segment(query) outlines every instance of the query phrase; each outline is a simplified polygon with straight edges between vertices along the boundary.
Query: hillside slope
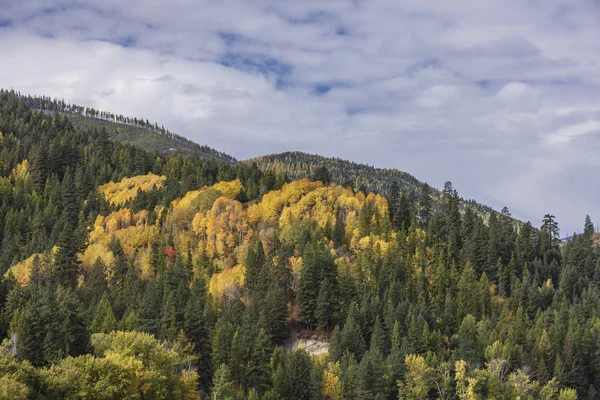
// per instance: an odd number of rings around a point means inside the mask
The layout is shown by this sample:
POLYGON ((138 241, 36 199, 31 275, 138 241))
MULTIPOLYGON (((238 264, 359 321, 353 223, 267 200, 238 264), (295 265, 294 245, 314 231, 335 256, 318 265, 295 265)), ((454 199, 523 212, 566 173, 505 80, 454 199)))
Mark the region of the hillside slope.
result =
MULTIPOLYGON (((255 163, 261 170, 272 170, 278 173, 282 173, 292 180, 308 177, 314 177, 318 169, 324 167, 328 170, 333 182, 367 192, 374 192, 389 196, 393 181, 398 182, 400 190, 406 194, 413 192, 417 200, 420 198, 426 184, 408 173, 395 169, 384 169, 337 158, 329 158, 318 155, 299 152, 286 152, 267 155, 244 161, 250 164, 255 163)), ((473 200, 461 198, 463 211, 468 206, 472 207, 480 215, 486 217, 495 210, 473 200)), ((442 203, 442 191, 430 187, 429 193, 434 203, 434 209, 439 209, 442 203)))
POLYGON ((203 146, 183 138, 177 135, 164 135, 149 129, 133 125, 74 114, 66 114, 70 121, 76 128, 85 130, 102 129, 106 129, 112 140, 130 144, 150 152, 156 152, 163 155, 175 154, 188 155, 197 155, 215 158, 221 160, 232 163, 238 162, 233 157, 218 151, 207 146, 203 146))
MULTIPOLYGON (((518 230, 506 213, 487 222, 468 208, 461 214, 457 193, 446 190, 440 210, 432 210, 430 224, 413 217, 397 225, 391 203, 380 195, 306 179, 285 183, 280 174, 266 173, 250 165, 177 155, 166 157, 109 139, 106 134, 77 129, 62 115, 36 111, 11 94, 0 94, 0 398, 21 399, 131 398, 200 400, 216 396, 220 399, 396 399, 399 392, 413 394, 410 398, 449 398, 448 393, 471 393, 473 398, 563 400, 597 398, 600 367, 594 357, 600 350, 600 250, 592 246, 591 221, 584 234, 561 246, 553 216, 547 216, 539 231, 527 223, 518 230), (282 346, 301 329, 327 344, 327 352, 313 358, 302 348, 287 351, 282 346)), ((403 197, 408 209, 416 208, 415 199, 403 197)))
POLYGON ((0 89, 0 94, 7 94, 22 102, 32 109, 53 113, 57 112, 68 117, 76 129, 89 131, 105 129, 113 140, 135 146, 152 153, 158 153, 162 155, 176 154, 185 155, 198 155, 213 158, 234 164, 238 161, 234 157, 204 145, 198 144, 182 136, 175 134, 157 123, 151 123, 148 119, 124 116, 123 115, 68 103, 63 100, 42 96, 23 95, 12 90, 0 89))

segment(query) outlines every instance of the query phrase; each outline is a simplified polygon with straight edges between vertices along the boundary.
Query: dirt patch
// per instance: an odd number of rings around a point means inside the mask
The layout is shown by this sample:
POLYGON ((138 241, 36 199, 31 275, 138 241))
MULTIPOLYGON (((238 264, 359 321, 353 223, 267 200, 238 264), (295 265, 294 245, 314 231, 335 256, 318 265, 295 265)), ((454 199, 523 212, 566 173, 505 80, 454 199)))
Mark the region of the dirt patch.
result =
POLYGON ((302 348, 311 355, 319 355, 328 353, 329 343, 329 339, 327 334, 313 332, 305 330, 298 331, 293 331, 289 340, 285 343, 284 347, 286 350, 293 351, 302 348))

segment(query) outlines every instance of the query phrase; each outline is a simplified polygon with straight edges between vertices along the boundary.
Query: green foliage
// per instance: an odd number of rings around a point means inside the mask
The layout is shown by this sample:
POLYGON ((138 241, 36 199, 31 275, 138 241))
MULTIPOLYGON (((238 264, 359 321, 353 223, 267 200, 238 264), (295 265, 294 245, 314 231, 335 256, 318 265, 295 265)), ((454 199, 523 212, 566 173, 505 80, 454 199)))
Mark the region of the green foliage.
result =
MULTIPOLYGON (((398 171, 387 171, 295 153, 234 165, 218 157, 152 153, 110 139, 109 130, 75 127, 61 112, 115 120, 117 116, 21 96, 0 90, 0 329, 0 398, 210 398, 214 392, 221 398, 306 399, 460 398, 549 399, 596 398, 600 382, 600 255, 588 217, 584 234, 563 245, 557 238, 558 224, 552 214, 545 215, 540 228, 515 222, 507 208, 498 213, 461 198, 449 182, 441 193, 398 171), (285 184, 287 178, 310 176, 390 193, 389 198, 305 180, 285 184), (132 189, 115 203, 98 192, 100 187, 132 189), (309 351, 281 349, 287 340, 304 340, 309 351)), ((146 133, 163 130, 145 121, 132 122, 146 133)))

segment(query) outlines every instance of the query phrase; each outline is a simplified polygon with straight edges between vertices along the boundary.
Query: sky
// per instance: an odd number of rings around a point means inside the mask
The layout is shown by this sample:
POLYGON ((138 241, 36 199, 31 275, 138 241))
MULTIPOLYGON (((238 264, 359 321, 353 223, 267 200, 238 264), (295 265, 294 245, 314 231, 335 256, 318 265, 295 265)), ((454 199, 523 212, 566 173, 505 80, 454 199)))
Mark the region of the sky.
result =
POLYGON ((172 131, 242 159, 283 151, 296 150, 343 158, 372 165, 403 170, 439 188, 450 180, 461 196, 474 199, 498 209, 507 206, 515 217, 539 225, 544 214, 556 214, 563 236, 582 228, 586 213, 596 222, 600 215, 600 1, 514 0, 495 1, 477 0, 206 0, 0 0, 0 86, 31 94, 58 97, 77 104, 159 122, 172 131))

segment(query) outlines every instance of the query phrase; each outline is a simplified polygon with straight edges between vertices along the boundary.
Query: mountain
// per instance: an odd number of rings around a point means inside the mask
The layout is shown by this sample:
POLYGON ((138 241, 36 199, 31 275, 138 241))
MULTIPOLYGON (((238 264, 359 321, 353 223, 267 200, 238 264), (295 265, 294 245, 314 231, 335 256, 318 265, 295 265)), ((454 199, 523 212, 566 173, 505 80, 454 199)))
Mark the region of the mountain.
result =
POLYGON ((78 129, 87 130, 106 130, 109 134, 111 139, 136 146, 152 153, 156 152, 163 155, 175 154, 190 155, 196 155, 218 159, 234 164, 238 161, 233 157, 206 146, 200 145, 188 139, 173 133, 157 123, 152 123, 143 118, 129 117, 114 113, 68 103, 63 100, 42 96, 22 95, 16 92, 1 89, 0 93, 6 92, 33 109, 52 113, 56 112, 66 115, 74 126, 78 129))
POLYGON ((77 128, 64 112, 46 112, 13 92, 0 93, 0 398, 15 399, 190 399, 427 399, 431 398, 556 399, 596 398, 600 369, 594 355, 600 354, 600 251, 593 243, 593 227, 587 218, 585 233, 562 245, 553 215, 546 215, 540 230, 526 223, 519 227, 507 213, 484 218, 447 186, 433 209, 423 206, 439 194, 404 195, 390 188, 390 197, 329 182, 327 168, 303 173, 320 179, 284 179, 283 171, 263 170, 251 162, 231 163, 214 157, 153 152, 109 138, 107 130, 77 128))
MULTIPOLYGON (((305 177, 314 177, 320 169, 325 168, 333 182, 367 192, 378 192, 388 197, 394 181, 398 183, 400 190, 407 195, 412 193, 417 201, 421 198, 424 188, 430 195, 436 208, 441 209, 443 202, 442 191, 430 187, 413 176, 405 172, 395 169, 384 169, 337 158, 329 158, 318 155, 299 152, 286 152, 277 154, 271 154, 244 161, 249 164, 255 163, 260 169, 273 171, 284 174, 290 179, 299 179, 305 177)), ((471 208, 487 219, 494 210, 473 200, 460 198, 461 209, 471 208)))

